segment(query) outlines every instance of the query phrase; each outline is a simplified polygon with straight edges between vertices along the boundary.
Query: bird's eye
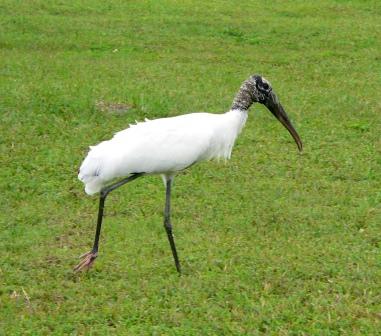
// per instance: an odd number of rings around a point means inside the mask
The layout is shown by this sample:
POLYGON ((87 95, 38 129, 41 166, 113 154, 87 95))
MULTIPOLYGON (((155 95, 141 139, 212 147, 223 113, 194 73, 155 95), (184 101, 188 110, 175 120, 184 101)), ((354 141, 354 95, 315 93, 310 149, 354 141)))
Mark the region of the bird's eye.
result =
POLYGON ((272 90, 271 86, 268 81, 259 75, 255 75, 254 77, 256 89, 261 93, 267 96, 272 90))

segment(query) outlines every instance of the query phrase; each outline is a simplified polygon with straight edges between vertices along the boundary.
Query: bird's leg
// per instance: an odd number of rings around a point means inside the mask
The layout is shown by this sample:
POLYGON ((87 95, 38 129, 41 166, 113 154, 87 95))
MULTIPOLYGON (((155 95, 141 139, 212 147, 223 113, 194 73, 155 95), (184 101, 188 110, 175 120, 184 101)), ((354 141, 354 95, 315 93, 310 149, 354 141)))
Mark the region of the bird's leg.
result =
POLYGON ((100 193, 98 216, 96 231, 93 247, 91 251, 84 254, 80 256, 81 262, 73 270, 77 272, 85 269, 89 269, 98 255, 98 250, 102 221, 103 220, 104 204, 107 196, 110 192, 123 185, 141 176, 143 174, 134 174, 120 181, 113 184, 102 189, 100 193))
POLYGON ((73 270, 77 272, 85 269, 89 269, 92 265, 96 258, 98 254, 98 247, 101 228, 103 217, 104 206, 105 200, 108 194, 104 189, 100 192, 98 215, 98 217, 96 231, 95 238, 92 250, 80 256, 81 261, 73 270))
POLYGON ((181 269, 178 257, 174 240, 172 232, 172 228, 170 216, 170 203, 171 191, 172 179, 170 178, 166 178, 166 200, 164 214, 164 226, 167 233, 168 238, 171 248, 175 263, 176 268, 179 274, 181 274, 181 269))

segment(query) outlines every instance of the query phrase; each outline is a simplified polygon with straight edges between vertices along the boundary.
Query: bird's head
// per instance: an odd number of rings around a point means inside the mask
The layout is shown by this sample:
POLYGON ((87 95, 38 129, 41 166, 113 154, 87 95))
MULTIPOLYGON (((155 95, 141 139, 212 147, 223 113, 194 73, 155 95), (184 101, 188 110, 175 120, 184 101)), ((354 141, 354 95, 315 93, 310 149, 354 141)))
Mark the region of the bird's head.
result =
POLYGON ((257 102, 266 106, 269 111, 274 115, 289 132, 294 139, 300 151, 302 151, 302 142, 297 132, 293 126, 290 120, 273 89, 269 81, 262 76, 258 75, 253 75, 243 83, 238 93, 233 102, 232 109, 248 110, 252 103, 257 102))

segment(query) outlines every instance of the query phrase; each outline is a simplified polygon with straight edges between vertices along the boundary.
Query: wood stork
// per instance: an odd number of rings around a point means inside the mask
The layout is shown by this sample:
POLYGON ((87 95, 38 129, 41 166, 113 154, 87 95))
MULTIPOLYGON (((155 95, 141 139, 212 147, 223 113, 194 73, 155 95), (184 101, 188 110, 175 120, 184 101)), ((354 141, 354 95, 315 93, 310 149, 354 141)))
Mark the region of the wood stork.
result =
POLYGON ((265 105, 268 109, 286 128, 294 139, 300 151, 302 150, 302 143, 300 138, 279 101, 268 80, 259 75, 251 75, 241 86, 229 111, 222 114, 200 113, 194 113, 142 122, 116 133, 112 139, 91 147, 87 156, 80 167, 78 178, 85 184, 85 192, 90 195, 100 192, 98 218, 94 243, 91 251, 81 256, 81 261, 74 270, 79 271, 90 267, 98 255, 98 247, 105 201, 108 194, 117 188, 144 175, 151 174, 162 174, 166 189, 166 199, 164 211, 164 225, 169 241, 177 271, 181 273, 180 264, 172 232, 170 213, 171 186, 176 173, 185 169, 200 161, 215 158, 230 158, 233 145, 237 136, 246 122, 248 110, 253 103, 257 102, 265 105), (124 178, 119 181, 107 186, 114 178, 124 178))

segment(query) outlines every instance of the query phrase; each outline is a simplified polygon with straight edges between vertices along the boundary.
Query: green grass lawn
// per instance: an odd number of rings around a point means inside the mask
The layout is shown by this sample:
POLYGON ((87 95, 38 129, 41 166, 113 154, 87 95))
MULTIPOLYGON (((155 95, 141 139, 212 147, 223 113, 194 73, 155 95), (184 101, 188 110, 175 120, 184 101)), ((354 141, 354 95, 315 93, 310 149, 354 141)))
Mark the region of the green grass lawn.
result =
POLYGON ((377 335, 381 329, 381 38, 381 1, 245 1, 29 1, 2 0, 0 6, 0 306, 0 335, 377 335), (98 260, 88 273, 73 274, 79 255, 90 249, 94 236, 98 198, 86 196, 76 172, 89 147, 136 121, 197 111, 226 112, 242 81, 255 72, 269 78, 305 144, 301 155, 287 132, 262 106, 254 105, 229 163, 203 162, 176 176, 173 192, 173 223, 184 275, 177 275, 162 221, 165 191, 160 177, 144 177, 109 195, 98 260), (124 114, 113 110, 116 103, 130 107, 124 114))

